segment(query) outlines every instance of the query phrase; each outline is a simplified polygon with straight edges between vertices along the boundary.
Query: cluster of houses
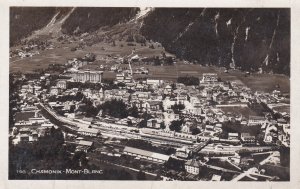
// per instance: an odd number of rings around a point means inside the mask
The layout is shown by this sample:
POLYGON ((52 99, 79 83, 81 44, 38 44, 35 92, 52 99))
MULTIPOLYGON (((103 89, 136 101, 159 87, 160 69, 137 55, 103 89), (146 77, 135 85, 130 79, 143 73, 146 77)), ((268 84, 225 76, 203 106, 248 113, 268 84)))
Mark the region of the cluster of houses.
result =
POLYGON ((40 137, 45 135, 46 130, 56 126, 47 119, 38 113, 38 111, 37 107, 33 106, 28 106, 21 108, 24 110, 21 112, 16 113, 14 127, 12 128, 10 136, 13 138, 13 144, 23 143, 37 141, 40 137))
MULTIPOLYGON (((43 129, 55 126, 50 121, 39 114, 36 104, 41 101, 54 110, 58 110, 63 118, 87 125, 92 125, 95 119, 127 127, 138 127, 143 118, 140 116, 146 113, 152 117, 146 120, 146 128, 138 129, 140 138, 164 140, 174 143, 182 143, 184 147, 177 148, 174 157, 185 160, 185 168, 188 173, 198 175, 203 162, 191 158, 192 154, 199 151, 205 147, 206 152, 215 151, 222 151, 229 157, 225 160, 234 165, 240 164, 239 159, 234 152, 224 150, 222 146, 206 146, 209 141, 228 142, 233 144, 250 145, 257 146, 257 137, 247 132, 229 132, 227 138, 220 138, 223 132, 223 125, 228 122, 238 122, 245 127, 260 126, 264 134, 263 141, 267 144, 282 144, 289 147, 290 134, 289 113, 281 113, 281 118, 274 120, 267 116, 251 115, 247 117, 236 112, 225 111, 226 108, 250 108, 252 103, 263 103, 272 108, 275 104, 282 103, 285 99, 278 90, 270 94, 266 93, 253 92, 239 81, 224 82, 219 79, 217 74, 211 73, 203 74, 199 82, 199 86, 187 86, 183 84, 159 79, 147 79, 135 81, 131 72, 121 72, 116 74, 115 82, 119 89, 107 89, 101 88, 96 90, 87 88, 83 89, 67 87, 70 82, 95 83, 101 83, 103 71, 78 70, 73 68, 67 72, 70 79, 58 79, 54 85, 47 78, 51 75, 47 74, 38 79, 31 80, 22 86, 19 92, 20 100, 20 110, 19 114, 32 114, 21 119, 16 119, 25 116, 17 115, 11 134, 15 143, 36 141, 43 133, 43 129), (85 118, 80 112, 84 103, 74 97, 80 92, 85 98, 90 99, 94 106, 115 99, 121 100, 126 104, 128 109, 136 107, 140 117, 129 116, 122 119, 110 117, 103 118, 99 115, 94 118, 85 118), (175 120, 181 121, 180 130, 176 132, 170 127, 175 120), (61 101, 51 101, 51 99, 70 97, 73 98, 61 101), (42 85, 42 81, 46 81, 46 85, 53 85, 47 90, 42 85), (194 146, 196 142, 198 146, 194 146)), ((168 161, 169 156, 129 147, 125 147, 124 154, 161 163, 168 161)), ((97 137, 100 133, 98 128, 84 126, 75 131, 78 135, 90 137, 97 137)), ((81 140, 77 142, 77 151, 89 151, 94 144, 89 141, 81 140)), ((78 68, 85 65, 87 61, 80 61, 73 59, 69 63, 78 68)), ((148 74, 148 69, 140 68, 137 72, 148 74)), ((220 175, 214 175, 212 180, 221 180, 220 175)))
POLYGON ((39 50, 52 49, 54 48, 54 45, 51 43, 47 41, 43 42, 38 41, 37 43, 32 41, 20 47, 22 48, 18 49, 17 49, 10 51, 10 58, 18 57, 21 58, 32 57, 36 55, 40 54, 39 50))
MULTIPOLYGON (((110 100, 115 99, 122 100, 130 108, 135 106, 138 110, 140 115, 144 113, 150 114, 152 118, 147 120, 147 128, 160 129, 162 124, 164 124, 163 132, 169 131, 170 124, 175 120, 184 120, 181 129, 181 133, 191 134, 196 126, 200 131, 199 136, 216 137, 222 133, 222 126, 224 122, 233 121, 237 121, 246 126, 252 126, 261 125, 265 132, 265 136, 264 141, 269 144, 279 140, 288 147, 289 141, 289 114, 283 114, 283 117, 277 120, 270 119, 265 116, 251 116, 247 117, 235 112, 224 111, 223 108, 247 108, 253 101, 262 102, 262 93, 254 93, 248 88, 238 81, 228 82, 220 81, 217 75, 209 73, 203 75, 200 79, 200 86, 187 86, 181 83, 174 83, 157 79, 147 79, 139 81, 134 81, 132 75, 121 73, 116 76, 115 83, 124 83, 117 89, 103 90, 105 89, 94 90, 89 88, 80 90, 77 88, 67 89, 68 82, 73 82, 75 76, 70 79, 61 79, 57 80, 56 85, 52 86, 49 91, 42 89, 39 81, 30 81, 27 85, 23 85, 20 91, 20 96, 29 100, 37 101, 37 96, 41 96, 46 101, 51 96, 75 96, 79 91, 87 98, 91 99, 95 106, 110 100), (181 105, 182 109, 175 109, 176 105, 181 105)), ((50 107, 62 110, 67 118, 76 118, 76 113, 69 110, 78 110, 83 104, 79 101, 72 100, 61 102, 49 102, 50 107)), ((252 136, 248 133, 229 133, 228 140, 235 140, 239 139, 242 143, 256 143, 256 136, 252 136)), ((81 82, 94 82, 89 78, 94 78, 92 71, 81 71, 79 75, 83 73, 81 82)), ((283 98, 276 90, 271 96, 279 101, 283 98)), ((118 120, 114 118, 116 122, 127 125, 131 119, 118 120)), ((140 119, 136 119, 134 124, 129 126, 137 126, 140 119)), ((43 77, 47 79, 46 73, 43 77)), ((101 81, 101 72, 99 77, 101 81)))

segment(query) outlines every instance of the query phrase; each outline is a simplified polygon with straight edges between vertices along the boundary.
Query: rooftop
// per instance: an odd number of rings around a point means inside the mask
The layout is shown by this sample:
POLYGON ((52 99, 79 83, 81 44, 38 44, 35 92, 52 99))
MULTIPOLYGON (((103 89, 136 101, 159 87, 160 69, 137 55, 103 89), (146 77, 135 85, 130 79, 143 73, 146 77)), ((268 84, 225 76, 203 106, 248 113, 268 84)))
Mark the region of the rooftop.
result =
POLYGON ((98 129, 90 128, 86 128, 80 127, 78 130, 78 132, 83 132, 94 133, 96 134, 100 131, 98 129))
POLYGON ((93 142, 91 141, 80 140, 78 144, 84 146, 92 146, 93 142))
POLYGON ((35 112, 27 111, 29 112, 17 112, 15 116, 15 120, 16 122, 23 121, 29 121, 29 118, 33 118, 35 116, 35 112))
POLYGON ((185 165, 195 167, 200 167, 201 166, 201 162, 197 160, 193 159, 192 160, 188 160, 185 164, 185 165))
POLYGON ((136 148, 134 148, 126 146, 124 150, 124 152, 127 152, 140 155, 154 158, 166 161, 169 159, 169 156, 166 155, 153 152, 140 149, 136 148))

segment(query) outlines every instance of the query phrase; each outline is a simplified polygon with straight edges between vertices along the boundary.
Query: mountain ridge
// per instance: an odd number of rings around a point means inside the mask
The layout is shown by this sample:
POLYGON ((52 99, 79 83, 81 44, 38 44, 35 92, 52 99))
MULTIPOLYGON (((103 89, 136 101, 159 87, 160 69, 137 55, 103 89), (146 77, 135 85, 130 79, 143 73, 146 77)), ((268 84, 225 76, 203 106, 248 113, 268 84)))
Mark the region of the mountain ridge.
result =
POLYGON ((150 10, 137 8, 105 8, 77 7, 57 8, 53 7, 43 8, 25 8, 11 7, 10 18, 11 27, 10 36, 10 42, 12 46, 22 39, 34 36, 39 31, 45 35, 51 31, 51 26, 60 35, 80 35, 84 33, 90 34, 87 38, 100 38, 114 38, 111 40, 116 40, 132 33, 143 36, 148 40, 156 41, 162 44, 165 49, 180 58, 204 65, 214 65, 229 68, 236 68, 246 71, 276 73, 290 75, 290 9, 264 8, 233 8, 151 8, 150 10), (23 28, 25 28, 21 34, 16 36, 15 32, 23 28), (59 23, 64 17, 65 21, 59 23), (33 24, 32 20, 37 20, 33 24), (24 22, 23 26, 19 25, 24 22))

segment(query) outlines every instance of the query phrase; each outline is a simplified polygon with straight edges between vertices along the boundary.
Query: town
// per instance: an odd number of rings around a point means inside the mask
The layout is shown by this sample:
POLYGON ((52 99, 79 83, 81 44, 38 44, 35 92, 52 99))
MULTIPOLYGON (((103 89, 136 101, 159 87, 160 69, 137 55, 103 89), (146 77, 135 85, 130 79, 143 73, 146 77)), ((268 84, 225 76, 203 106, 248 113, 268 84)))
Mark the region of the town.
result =
MULTIPOLYGON (((145 65, 152 61, 133 54, 127 58, 110 57, 106 60, 114 64, 98 66, 97 69, 88 69, 95 59, 95 54, 89 53, 82 58, 71 59, 63 65, 50 65, 46 71, 32 74, 24 74, 16 73, 10 75, 10 145, 17 147, 35 144, 48 138, 61 136, 59 140, 64 147, 66 156, 73 160, 77 157, 77 166, 113 167, 134 173, 141 180, 164 180, 261 181, 289 180, 289 156, 290 134, 289 95, 278 90, 270 92, 253 91, 245 85, 240 80, 226 81, 219 78, 217 73, 204 73, 198 76, 179 76, 176 81, 172 80, 147 77, 151 72, 145 65), (110 80, 103 77, 105 73, 115 73, 115 78, 110 80), (133 68, 133 64, 140 65, 133 68)), ((164 60, 175 61, 172 57, 160 57, 164 60)))

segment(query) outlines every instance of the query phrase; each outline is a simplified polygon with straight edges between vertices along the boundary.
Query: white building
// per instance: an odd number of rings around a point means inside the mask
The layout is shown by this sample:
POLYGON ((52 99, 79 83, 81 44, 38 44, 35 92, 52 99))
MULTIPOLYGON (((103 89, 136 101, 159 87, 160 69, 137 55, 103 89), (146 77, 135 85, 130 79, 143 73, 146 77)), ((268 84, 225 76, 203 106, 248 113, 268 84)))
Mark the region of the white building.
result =
POLYGON ((89 136, 93 136, 95 137, 99 135, 100 133, 101 132, 97 129, 91 128, 86 128, 80 127, 77 132, 79 132, 77 133, 82 135, 89 136))
POLYGON ((170 157, 166 155, 153 152, 140 149, 129 147, 126 146, 123 152, 123 153, 127 155, 134 156, 134 157, 149 160, 158 163, 163 163, 169 160, 170 157))
POLYGON ((200 171, 201 163, 201 162, 194 159, 190 160, 188 160, 185 164, 185 169, 188 173, 196 175, 198 175, 200 171))
POLYGON ((146 83, 148 84, 146 85, 154 85, 159 86, 163 84, 165 82, 163 80, 153 79, 147 79, 146 83))
POLYGON ((61 80, 57 81, 56 87, 62 89, 66 89, 67 87, 67 81, 65 80, 61 80))
POLYGON ((77 82, 86 82, 88 81, 92 83, 101 83, 103 72, 104 71, 95 71, 85 70, 83 71, 75 71, 71 73, 71 75, 74 81, 77 82))
POLYGON ((201 83, 212 82, 217 82, 218 81, 218 77, 216 73, 203 73, 203 76, 201 82, 200 80, 201 83))

